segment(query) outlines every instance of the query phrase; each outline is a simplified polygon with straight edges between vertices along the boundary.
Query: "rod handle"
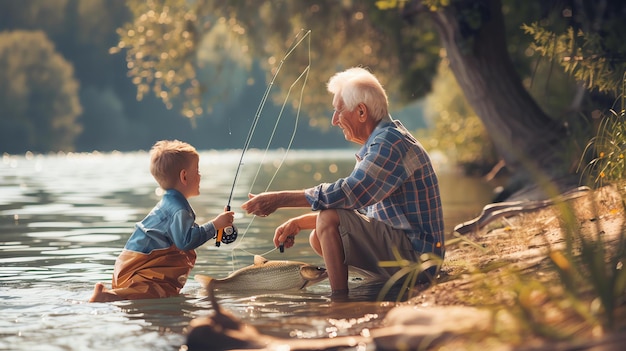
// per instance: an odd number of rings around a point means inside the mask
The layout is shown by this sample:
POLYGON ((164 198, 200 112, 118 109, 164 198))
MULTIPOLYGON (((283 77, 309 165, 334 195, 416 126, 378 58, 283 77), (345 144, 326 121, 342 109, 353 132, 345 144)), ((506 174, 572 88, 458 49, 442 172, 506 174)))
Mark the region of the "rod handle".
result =
MULTIPOLYGON (((224 228, 218 230, 216 238, 216 244, 215 242, 216 247, 220 247, 222 241, 224 230, 224 228)), ((226 207, 226 211, 230 211, 230 205, 227 205, 226 207)))

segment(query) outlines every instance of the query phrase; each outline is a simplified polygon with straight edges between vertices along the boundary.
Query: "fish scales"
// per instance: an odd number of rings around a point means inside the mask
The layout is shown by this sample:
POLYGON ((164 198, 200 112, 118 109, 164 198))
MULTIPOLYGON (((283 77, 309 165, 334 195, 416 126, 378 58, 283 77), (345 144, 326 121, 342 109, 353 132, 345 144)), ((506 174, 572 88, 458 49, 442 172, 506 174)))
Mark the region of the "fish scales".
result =
POLYGON ((252 266, 246 267, 239 271, 233 273, 223 280, 217 280, 215 286, 216 288, 220 289, 227 285, 230 289, 265 290, 300 289, 306 282, 302 277, 300 273, 300 266, 286 261, 276 261, 274 262, 268 262, 261 267, 252 266))
POLYGON ((326 269, 308 264, 303 262, 291 261, 269 261, 261 256, 254 256, 254 264, 240 269, 232 273, 224 279, 218 279, 198 274, 194 279, 198 281, 207 289, 210 281, 213 283, 213 287, 218 290, 239 291, 253 290, 258 291, 280 291, 287 290, 302 289, 309 285, 316 283, 327 278, 326 269))

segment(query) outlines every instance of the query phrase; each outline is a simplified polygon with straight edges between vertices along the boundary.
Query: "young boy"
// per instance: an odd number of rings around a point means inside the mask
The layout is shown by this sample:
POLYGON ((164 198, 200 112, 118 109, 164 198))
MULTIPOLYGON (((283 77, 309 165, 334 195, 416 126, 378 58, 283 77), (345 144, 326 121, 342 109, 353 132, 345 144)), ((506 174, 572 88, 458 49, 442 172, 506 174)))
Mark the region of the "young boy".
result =
POLYGON ((232 225, 234 220, 234 212, 228 211, 220 214, 211 221, 201 225, 195 224, 195 214, 187 199, 200 194, 199 187, 201 177, 198 169, 199 155, 195 148, 189 144, 176 140, 163 140, 156 143, 151 150, 151 173, 165 193, 162 199, 142 221, 136 224, 135 229, 115 263, 111 289, 106 289, 103 283, 96 283, 90 302, 101 302, 168 297, 178 295, 195 263, 196 257, 195 249, 216 236, 218 230, 232 225))

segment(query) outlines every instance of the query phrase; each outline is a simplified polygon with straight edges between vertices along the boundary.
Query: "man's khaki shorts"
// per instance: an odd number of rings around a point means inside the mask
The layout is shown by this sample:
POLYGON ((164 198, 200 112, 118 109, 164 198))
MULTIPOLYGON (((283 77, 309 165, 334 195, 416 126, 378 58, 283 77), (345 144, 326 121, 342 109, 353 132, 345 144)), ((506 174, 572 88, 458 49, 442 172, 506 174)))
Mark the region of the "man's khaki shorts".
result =
POLYGON ((356 211, 337 209, 337 213, 340 219, 339 230, 343 244, 345 256, 345 264, 374 273, 384 278, 388 278, 400 268, 393 267, 380 267, 378 263, 382 261, 395 261, 394 248, 398 251, 403 258, 414 262, 418 261, 420 254, 414 250, 407 236, 403 230, 395 229, 382 222, 368 217, 356 211))

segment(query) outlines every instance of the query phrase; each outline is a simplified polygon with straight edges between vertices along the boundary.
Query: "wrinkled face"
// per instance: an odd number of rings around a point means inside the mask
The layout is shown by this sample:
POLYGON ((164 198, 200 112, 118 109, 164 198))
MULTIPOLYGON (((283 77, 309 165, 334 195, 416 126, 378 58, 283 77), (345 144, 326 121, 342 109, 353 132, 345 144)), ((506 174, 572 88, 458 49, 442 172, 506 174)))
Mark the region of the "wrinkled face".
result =
POLYGON ((343 103, 340 98, 335 97, 333 101, 333 105, 334 109, 332 119, 332 125, 340 127, 342 129, 345 139, 352 142, 358 142, 359 138, 358 131, 358 115, 356 111, 349 111, 343 103))
POLYGON ((302 277, 305 282, 301 289, 321 281, 327 278, 327 274, 326 269, 322 267, 318 267, 310 265, 302 265, 300 269, 300 273, 302 277))

